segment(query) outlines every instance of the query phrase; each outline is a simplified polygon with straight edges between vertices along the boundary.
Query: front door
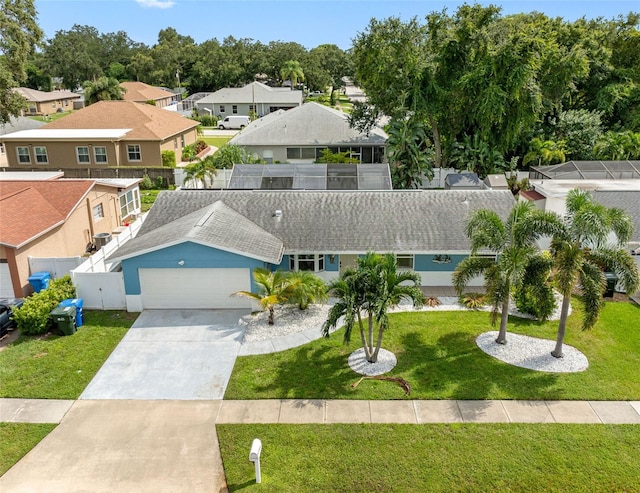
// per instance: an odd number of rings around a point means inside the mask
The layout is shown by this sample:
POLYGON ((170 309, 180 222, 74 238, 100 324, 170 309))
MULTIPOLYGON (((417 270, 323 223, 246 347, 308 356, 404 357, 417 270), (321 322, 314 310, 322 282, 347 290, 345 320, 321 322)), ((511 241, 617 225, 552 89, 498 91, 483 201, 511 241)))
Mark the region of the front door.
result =
POLYGON ((358 255, 346 255, 342 254, 339 256, 340 266, 340 273, 342 274, 346 268, 357 268, 357 263, 358 255))

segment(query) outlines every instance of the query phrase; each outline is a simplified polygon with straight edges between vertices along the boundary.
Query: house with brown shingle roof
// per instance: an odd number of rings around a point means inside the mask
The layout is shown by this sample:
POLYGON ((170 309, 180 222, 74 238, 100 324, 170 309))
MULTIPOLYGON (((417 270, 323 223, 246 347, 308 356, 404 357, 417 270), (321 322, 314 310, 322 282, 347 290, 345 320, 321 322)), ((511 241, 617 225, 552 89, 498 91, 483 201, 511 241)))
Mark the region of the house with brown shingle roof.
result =
POLYGON ((58 112, 73 110, 73 102, 82 100, 80 95, 66 90, 60 90, 48 92, 22 87, 12 89, 28 101, 28 108, 24 111, 22 116, 31 115, 49 115, 58 112))
POLYGON ((29 257, 82 257, 97 233, 111 233, 122 224, 121 208, 119 201, 119 188, 113 184, 84 180, 58 180, 0 181, 0 297, 23 297, 32 291, 27 281, 30 274, 29 257))
POLYGON ((184 147, 196 142, 198 122, 152 105, 127 101, 100 101, 48 124, 39 129, 12 133, 0 137, 4 144, 9 167, 27 169, 130 166, 145 167, 162 166, 162 150, 175 151, 178 161, 184 147))
POLYGON ((121 82, 120 85, 125 91, 123 98, 126 101, 145 103, 149 101, 154 101, 156 107, 163 108, 167 107, 172 102, 176 100, 176 95, 173 93, 164 89, 152 86, 142 82, 121 82))

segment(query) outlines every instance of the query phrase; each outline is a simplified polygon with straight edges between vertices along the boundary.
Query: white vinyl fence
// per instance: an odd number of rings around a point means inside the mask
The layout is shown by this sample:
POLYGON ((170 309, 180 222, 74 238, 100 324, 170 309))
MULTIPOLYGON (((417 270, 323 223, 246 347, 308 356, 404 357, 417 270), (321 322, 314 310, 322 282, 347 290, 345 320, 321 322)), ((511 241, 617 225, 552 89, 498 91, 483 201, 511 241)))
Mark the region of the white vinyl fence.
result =
POLYGON ((146 218, 145 213, 99 250, 88 258, 80 265, 71 271, 71 277, 76 289, 78 297, 83 299, 85 308, 106 310, 125 309, 126 303, 123 275, 118 265, 105 262, 105 258, 136 235, 146 218))
POLYGON ((29 260, 30 273, 41 272, 49 272, 52 279, 55 279, 63 276, 69 274, 73 269, 82 264, 83 258, 79 256, 71 257, 31 257, 30 255, 29 260))

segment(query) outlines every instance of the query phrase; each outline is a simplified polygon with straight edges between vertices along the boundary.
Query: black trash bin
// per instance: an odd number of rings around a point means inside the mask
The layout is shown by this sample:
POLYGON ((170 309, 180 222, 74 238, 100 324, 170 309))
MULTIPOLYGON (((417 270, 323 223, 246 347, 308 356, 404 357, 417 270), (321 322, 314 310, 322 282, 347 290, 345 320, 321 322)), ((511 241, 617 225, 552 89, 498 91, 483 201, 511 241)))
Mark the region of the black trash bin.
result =
POLYGON ((63 307, 59 306, 50 313, 50 317, 52 320, 54 330, 65 335, 73 335, 76 331, 76 310, 75 306, 67 306, 63 307))
POLYGON ((604 292, 603 297, 614 297, 615 287, 618 281, 617 275, 613 272, 606 272, 604 273, 606 280, 606 288, 604 292))

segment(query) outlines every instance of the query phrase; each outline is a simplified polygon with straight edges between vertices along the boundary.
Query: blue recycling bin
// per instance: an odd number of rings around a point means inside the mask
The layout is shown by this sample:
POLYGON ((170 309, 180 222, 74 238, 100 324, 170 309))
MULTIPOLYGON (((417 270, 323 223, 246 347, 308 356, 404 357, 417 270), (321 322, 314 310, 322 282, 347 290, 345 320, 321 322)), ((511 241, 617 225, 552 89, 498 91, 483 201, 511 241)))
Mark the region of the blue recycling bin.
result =
POLYGON ((37 272, 28 277, 28 281, 36 293, 39 293, 40 291, 48 288, 51 278, 50 272, 41 271, 43 272, 37 272))
POLYGON ((76 326, 78 328, 82 326, 84 321, 83 312, 83 298, 78 298, 76 299, 67 299, 60 302, 59 307, 67 307, 72 306, 76 308, 76 312, 75 316, 76 326))

